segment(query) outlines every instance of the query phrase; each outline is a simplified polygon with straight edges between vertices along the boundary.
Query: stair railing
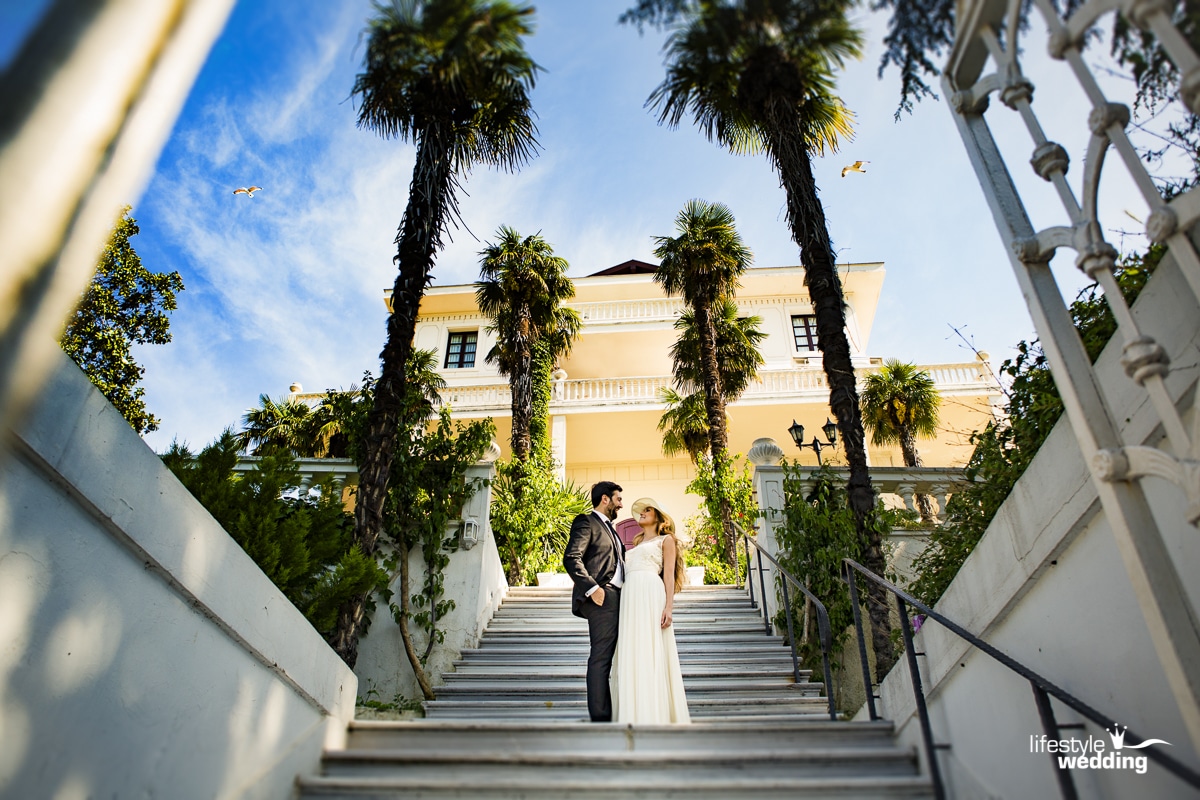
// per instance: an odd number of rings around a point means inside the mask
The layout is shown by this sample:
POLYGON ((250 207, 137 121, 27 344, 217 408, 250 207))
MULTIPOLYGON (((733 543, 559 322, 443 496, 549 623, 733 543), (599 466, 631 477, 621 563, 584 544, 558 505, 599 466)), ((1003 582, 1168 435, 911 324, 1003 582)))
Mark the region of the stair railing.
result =
MULTIPOLYGON (((926 605, 895 585, 851 559, 844 559, 845 576, 849 586, 870 720, 879 720, 869 670, 855 571, 896 596, 903 639, 928 766, 936 797, 942 800, 946 795, 935 752, 949 745, 934 743, 926 701, 916 657, 925 654, 914 651, 913 622, 909 615, 909 607, 916 608, 925 619, 932 619, 1030 682, 1041 722, 1048 738, 1058 741, 1062 730, 1083 728, 1082 724, 1061 724, 1057 722, 1050 700, 1052 696, 1102 728, 1116 731, 1119 726, 1115 721, 926 605)), ((1200 774, 1158 749, 1147 749, 1143 754, 1191 786, 1200 789, 1200 774)), ((1063 799, 1075 800, 1079 797, 1070 770, 1058 768, 1057 753, 1049 753, 1063 799)), ((1124 734, 1126 740, 1136 745, 1146 740, 1126 728, 1124 734)))
POLYGON ((830 719, 836 722, 838 715, 834 700, 830 661, 832 637, 827 611, 823 603, 756 542, 735 522, 734 527, 745 544, 747 560, 747 582, 752 606, 757 607, 754 597, 753 580, 751 574, 750 545, 754 547, 757 554, 757 565, 766 635, 774 633, 766 599, 763 558, 768 559, 783 579, 780 583, 786 615, 793 668, 794 679, 797 684, 801 683, 796 634, 790 600, 789 583, 805 595, 816 609, 823 664, 825 688, 830 719))

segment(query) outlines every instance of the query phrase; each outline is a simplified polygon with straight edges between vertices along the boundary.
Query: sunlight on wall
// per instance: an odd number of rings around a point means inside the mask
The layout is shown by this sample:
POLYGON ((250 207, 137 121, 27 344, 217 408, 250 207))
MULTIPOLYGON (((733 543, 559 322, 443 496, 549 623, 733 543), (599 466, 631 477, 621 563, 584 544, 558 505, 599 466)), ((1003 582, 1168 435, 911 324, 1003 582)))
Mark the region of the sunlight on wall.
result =
POLYGON ((276 753, 284 732, 288 689, 276 681, 265 681, 261 677, 246 675, 240 679, 236 700, 228 713, 228 739, 225 762, 229 765, 218 797, 233 795, 247 775, 255 775, 258 766, 270 762, 272 754, 276 753))
POLYGON ((123 626, 120 611, 111 599, 102 595, 100 586, 80 587, 80 596, 89 599, 86 604, 81 604, 55 626, 48 638, 45 653, 44 673, 51 691, 57 694, 68 694, 99 678, 112 663, 122 639, 123 626))
POLYGON ((84 777, 77 774, 68 774, 53 795, 53 800, 90 800, 93 794, 88 782, 84 777))
MULTIPOLYGON (((3 646, 0 650, 0 743, 0 791, 12 779, 24 762, 31 735, 30 711, 14 696, 10 696, 12 682, 10 677, 23 660, 30 642, 31 624, 44 597, 47 582, 44 575, 45 553, 9 552, 0 561, 0 642, 3 646)), ((0 503, 5 503, 0 518, 8 520, 7 497, 0 497, 0 503)), ((0 526, 1 532, 9 526, 0 526)))

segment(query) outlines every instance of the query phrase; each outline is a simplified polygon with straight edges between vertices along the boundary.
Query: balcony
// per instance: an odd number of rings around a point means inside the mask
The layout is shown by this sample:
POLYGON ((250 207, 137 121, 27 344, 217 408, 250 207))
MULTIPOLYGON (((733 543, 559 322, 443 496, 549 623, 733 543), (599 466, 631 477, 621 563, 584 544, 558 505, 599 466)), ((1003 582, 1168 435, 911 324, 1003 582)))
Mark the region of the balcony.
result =
MULTIPOLYGON (((671 375, 635 377, 566 379, 554 382, 551 409, 553 413, 578 413, 602 410, 637 410, 666 408, 660 398, 660 390, 672 386, 671 375)), ((780 401, 800 401, 827 402, 829 390, 823 370, 818 366, 803 366, 793 369, 759 371, 757 379, 734 405, 771 404, 780 401)), ((1000 390, 984 361, 923 366, 930 375, 942 396, 989 394, 1000 390)), ((507 383, 447 387, 442 393, 442 399, 457 413, 506 415, 511 409, 511 396, 507 383)), ((858 370, 859 379, 875 370, 873 366, 858 370)))

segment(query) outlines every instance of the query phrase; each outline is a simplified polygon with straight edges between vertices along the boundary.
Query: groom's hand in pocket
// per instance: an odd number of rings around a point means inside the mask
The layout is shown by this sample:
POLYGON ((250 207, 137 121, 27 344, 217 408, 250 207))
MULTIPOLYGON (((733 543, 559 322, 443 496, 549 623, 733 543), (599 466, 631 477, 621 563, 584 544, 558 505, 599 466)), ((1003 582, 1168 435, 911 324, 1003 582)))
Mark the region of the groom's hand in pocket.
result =
POLYGON ((604 606, 605 590, 601 587, 596 589, 596 591, 592 593, 591 599, 597 606, 604 606))

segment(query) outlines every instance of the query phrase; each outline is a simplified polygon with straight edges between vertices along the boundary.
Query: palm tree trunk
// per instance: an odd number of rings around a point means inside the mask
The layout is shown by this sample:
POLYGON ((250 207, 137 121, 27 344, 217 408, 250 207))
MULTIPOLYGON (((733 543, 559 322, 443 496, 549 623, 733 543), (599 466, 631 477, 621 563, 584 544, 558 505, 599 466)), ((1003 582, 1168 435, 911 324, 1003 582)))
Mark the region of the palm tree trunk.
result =
POLYGON ((716 333, 710 305, 698 304, 694 310, 699 333, 706 412, 713 471, 714 488, 718 496, 721 521, 724 538, 723 545, 727 564, 736 565, 736 539, 728 497, 727 438, 724 395, 717 358, 716 333))
POLYGON ((519 313, 517 324, 518 331, 514 341, 516 348, 516 364, 510 379, 512 422, 511 444, 513 453, 513 460, 528 461, 530 449, 530 428, 532 416, 532 377, 533 361, 529 333, 529 308, 524 308, 519 313))
MULTIPOLYGON (((836 418, 849 468, 848 501, 856 521, 864 566, 882 576, 886 567, 881 535, 873 520, 875 499, 866 458, 865 437, 849 344, 845 331, 844 299, 823 207, 820 201, 807 145, 800 132, 803 128, 790 109, 778 111, 767 129, 770 133, 768 146, 787 197, 788 220, 801 255, 818 331, 818 345, 823 357, 823 366, 830 389, 830 406, 836 418)), ((891 670, 896 658, 891 638, 890 603, 887 589, 868 581, 867 594, 878 681, 891 670)))
MULTIPOLYGON (((908 426, 900 424, 895 415, 891 415, 894 423, 900 435, 900 444, 905 465, 911 468, 917 468, 923 466, 916 447, 914 435, 908 426)), ((922 522, 929 523, 934 523, 936 519, 933 509, 932 500, 928 494, 918 492, 915 496, 915 503, 922 522)))
MULTIPOLYGON (((453 190, 453 174, 449 131, 434 127, 423 132, 417 152, 409 198, 396 240, 399 271, 392 293, 392 311, 387 320, 387 336, 381 355, 381 363, 359 469, 359 484, 355 510, 355 542, 365 555, 373 556, 377 548, 406 389, 405 368, 410 355, 420 302, 430 278, 435 254, 442 247, 441 236, 453 190)), ((339 609, 338 623, 329 644, 351 668, 356 664, 359 633, 363 626, 368 595, 361 595, 348 599, 339 609)))

